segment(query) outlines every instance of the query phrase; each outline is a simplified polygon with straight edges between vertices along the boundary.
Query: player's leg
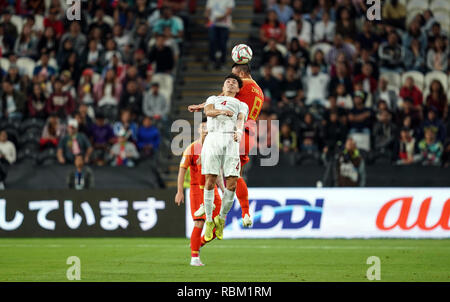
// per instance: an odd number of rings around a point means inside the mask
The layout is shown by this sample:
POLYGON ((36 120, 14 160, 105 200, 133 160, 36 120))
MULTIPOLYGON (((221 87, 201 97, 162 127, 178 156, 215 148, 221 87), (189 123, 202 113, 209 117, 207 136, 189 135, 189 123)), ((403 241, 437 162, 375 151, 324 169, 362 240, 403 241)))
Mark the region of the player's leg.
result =
MULTIPOLYGON (((214 207, 215 205, 213 212, 213 219, 219 214, 221 206, 221 198, 217 187, 216 185, 214 192, 214 207)), ((201 239, 201 245, 199 246, 203 247, 206 243, 210 242, 204 239, 204 236, 202 236, 201 239)), ((213 235, 213 239, 212 237, 211 241, 216 238, 215 231, 214 229, 213 235)))
POLYGON ((225 225, 226 217, 228 213, 233 205, 236 187, 238 176, 230 176, 226 178, 226 187, 223 194, 222 203, 219 215, 215 217, 214 221, 215 223, 216 229, 215 233, 218 239, 223 239, 223 232, 225 225))
POLYGON ((203 201, 205 209, 206 220, 205 239, 207 241, 213 240, 213 231, 214 227, 213 216, 214 189, 215 184, 217 175, 211 174, 205 174, 205 180, 204 197, 203 201))
POLYGON ((190 242, 191 252, 191 260, 190 265, 195 266, 203 266, 202 262, 201 262, 199 253, 201 245, 201 235, 204 224, 205 217, 196 217, 194 214, 194 210, 203 200, 203 190, 197 185, 191 185, 190 196, 191 215, 194 221, 194 226, 193 230, 191 234, 190 242))

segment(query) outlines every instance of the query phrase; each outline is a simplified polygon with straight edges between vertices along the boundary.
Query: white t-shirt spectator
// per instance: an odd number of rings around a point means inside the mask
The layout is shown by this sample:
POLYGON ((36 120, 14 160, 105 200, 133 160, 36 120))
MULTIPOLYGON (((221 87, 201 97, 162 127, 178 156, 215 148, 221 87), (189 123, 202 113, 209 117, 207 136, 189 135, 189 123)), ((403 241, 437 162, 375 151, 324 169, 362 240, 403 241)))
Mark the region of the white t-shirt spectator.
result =
POLYGON ((208 0, 206 6, 207 9, 211 9, 210 21, 216 26, 230 28, 232 24, 232 19, 231 15, 227 16, 227 18, 223 21, 217 21, 217 19, 225 15, 226 11, 230 8, 234 8, 235 4, 235 0, 208 0))
POLYGON ((292 20, 287 23, 286 28, 286 32, 287 42, 290 43, 290 42, 293 38, 297 38, 300 42, 304 41, 302 42, 309 44, 311 43, 312 27, 310 23, 306 20, 302 20, 302 28, 300 34, 298 34, 298 28, 296 20, 292 20))
POLYGON ((306 88, 306 100, 305 105, 311 105, 314 101, 318 101, 325 107, 327 103, 326 97, 327 99, 327 94, 328 86, 330 79, 329 75, 321 72, 319 73, 315 75, 311 74, 304 77, 303 80, 304 85, 302 86, 306 88))
POLYGON ((7 142, 0 142, 0 154, 10 163, 8 164, 13 164, 16 160, 16 149, 13 143, 9 141, 5 141, 7 142))
POLYGON ((335 34, 335 23, 331 21, 328 21, 326 25, 323 21, 318 21, 314 26, 314 41, 316 42, 325 41, 329 42, 333 42, 333 41, 335 34))

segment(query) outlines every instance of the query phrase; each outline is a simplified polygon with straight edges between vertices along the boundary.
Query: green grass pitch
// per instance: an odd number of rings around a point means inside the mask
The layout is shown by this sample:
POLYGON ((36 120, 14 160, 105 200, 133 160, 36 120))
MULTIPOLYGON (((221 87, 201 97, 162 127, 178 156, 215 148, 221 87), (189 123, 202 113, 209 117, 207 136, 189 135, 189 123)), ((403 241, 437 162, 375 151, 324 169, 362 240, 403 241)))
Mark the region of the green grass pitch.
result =
POLYGON ((256 240, 233 239, 211 242, 201 250, 201 259, 207 265, 203 267, 189 267, 190 255, 189 240, 181 238, 116 238, 14 239, 4 239, 0 240, 0 281, 67 281, 66 272, 70 265, 66 264, 68 256, 78 256, 81 262, 81 281, 236 281, 240 282, 251 281, 367 281, 366 272, 370 265, 366 263, 368 256, 378 256, 381 261, 381 281, 450 281, 450 240, 374 239, 369 240, 319 239, 266 239, 256 240))

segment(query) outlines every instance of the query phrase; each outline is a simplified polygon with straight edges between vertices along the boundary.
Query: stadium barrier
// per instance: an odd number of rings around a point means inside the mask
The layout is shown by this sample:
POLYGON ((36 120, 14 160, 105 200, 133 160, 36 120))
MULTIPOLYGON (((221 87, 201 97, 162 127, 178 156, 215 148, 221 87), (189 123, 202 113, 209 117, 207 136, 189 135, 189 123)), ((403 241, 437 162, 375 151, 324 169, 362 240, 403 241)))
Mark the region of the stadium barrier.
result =
POLYGON ((0 193, 0 237, 148 237, 184 237, 184 211, 174 203, 175 190, 88 190, 84 191, 68 190, 10 190, 0 193))
MULTIPOLYGON (((241 208, 236 200, 227 217, 224 233, 224 238, 388 238, 450 238, 450 188, 290 188, 249 188, 250 204, 250 212, 254 220, 253 227, 247 229, 242 227, 241 208)), ((190 236, 193 226, 189 204, 189 192, 187 192, 186 211, 186 237, 190 236)))

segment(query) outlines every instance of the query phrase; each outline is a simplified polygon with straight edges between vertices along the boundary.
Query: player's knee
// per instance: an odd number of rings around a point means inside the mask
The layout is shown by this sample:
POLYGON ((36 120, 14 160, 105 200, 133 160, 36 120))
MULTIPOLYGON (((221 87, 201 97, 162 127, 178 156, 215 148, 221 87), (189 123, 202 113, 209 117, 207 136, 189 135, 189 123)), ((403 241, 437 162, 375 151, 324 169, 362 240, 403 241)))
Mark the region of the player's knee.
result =
POLYGON ((194 222, 194 226, 198 228, 203 228, 204 224, 204 220, 195 220, 194 222))
POLYGON ((233 178, 228 178, 226 182, 226 188, 230 191, 235 191, 236 189, 237 181, 237 177, 231 177, 233 178))

